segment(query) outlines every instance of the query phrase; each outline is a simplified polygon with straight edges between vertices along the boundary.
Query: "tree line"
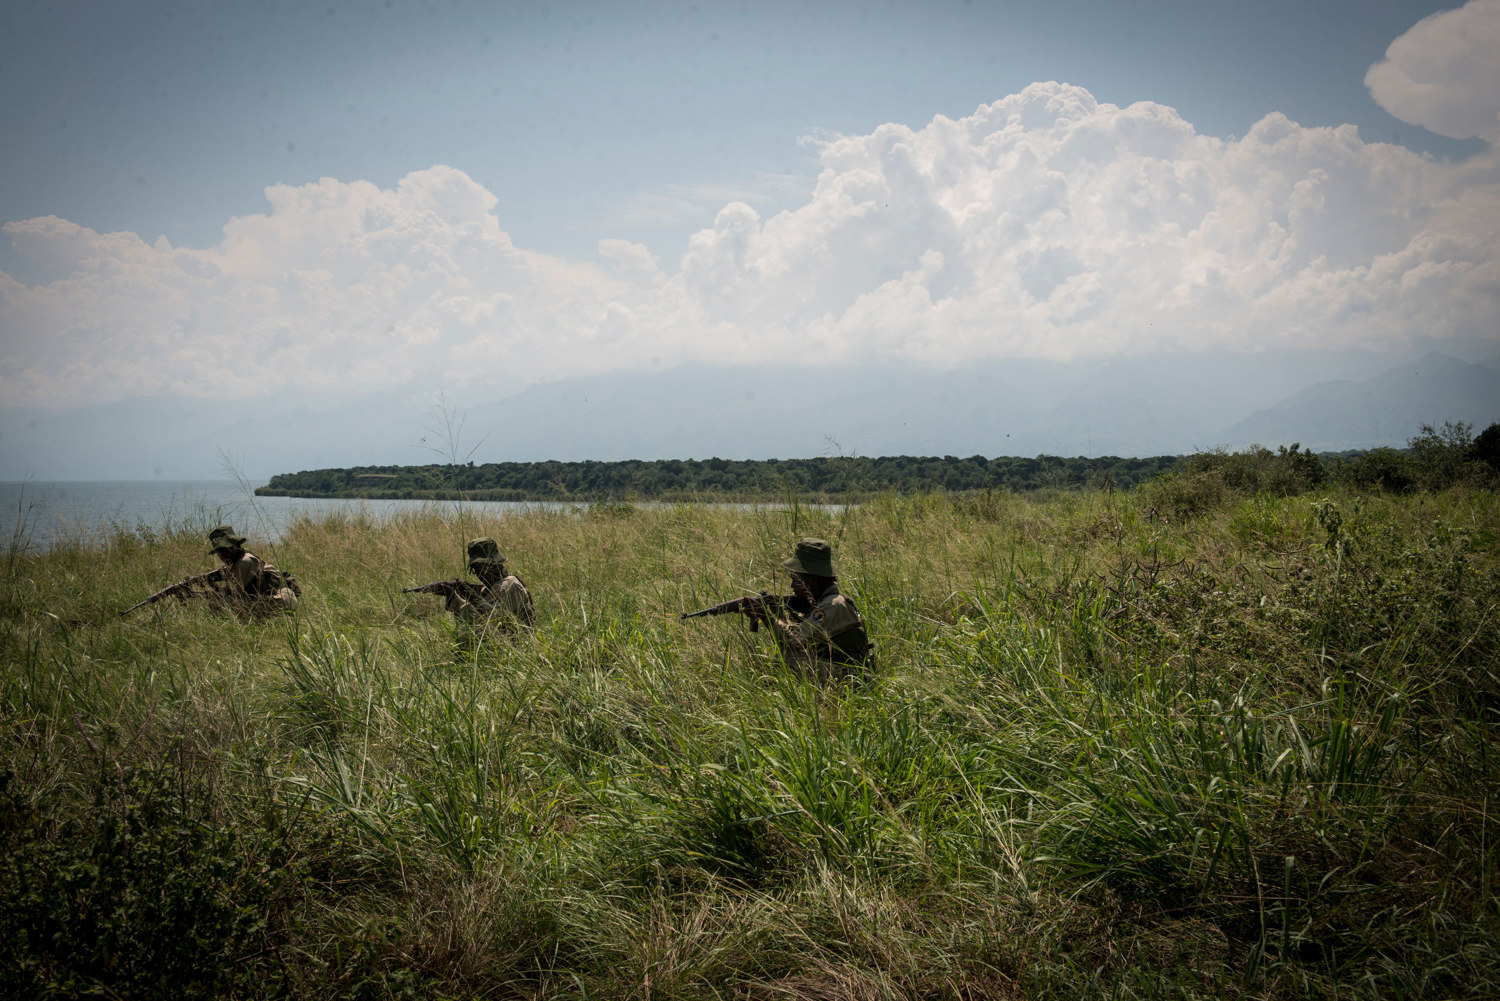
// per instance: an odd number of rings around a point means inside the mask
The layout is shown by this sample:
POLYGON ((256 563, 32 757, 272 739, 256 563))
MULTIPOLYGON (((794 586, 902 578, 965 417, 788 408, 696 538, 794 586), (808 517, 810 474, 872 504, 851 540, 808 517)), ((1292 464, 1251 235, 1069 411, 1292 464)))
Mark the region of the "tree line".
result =
POLYGON ((597 501, 646 499, 803 500, 849 499, 884 493, 991 490, 1030 491, 1047 488, 1128 487, 1150 480, 1174 467, 1178 456, 1139 457, 974 457, 850 456, 766 460, 688 459, 562 462, 558 461, 372 466, 310 470, 276 475, 256 491, 259 495, 380 499, 559 500, 597 501))
POLYGON ((1447 422, 1440 427, 1425 424, 1405 449, 1385 448, 1339 453, 1314 453, 1295 444, 1274 451, 1257 445, 1241 452, 1209 451, 1186 456, 1120 457, 994 457, 835 456, 804 459, 561 461, 368 466, 311 470, 274 475, 258 495, 328 498, 509 501, 762 500, 850 501, 885 493, 1003 491, 1028 492, 1046 489, 1124 489, 1160 480, 1176 492, 1298 493, 1327 482, 1400 493, 1462 485, 1493 486, 1500 478, 1500 422, 1475 435, 1471 424, 1447 422))

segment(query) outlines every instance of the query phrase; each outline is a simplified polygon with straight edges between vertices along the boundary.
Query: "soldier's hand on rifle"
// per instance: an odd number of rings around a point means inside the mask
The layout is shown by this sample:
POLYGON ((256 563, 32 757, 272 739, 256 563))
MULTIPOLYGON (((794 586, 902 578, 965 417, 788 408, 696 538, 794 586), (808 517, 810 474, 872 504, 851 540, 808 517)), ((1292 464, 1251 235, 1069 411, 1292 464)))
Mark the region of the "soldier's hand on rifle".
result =
POLYGON ((754 623, 766 621, 767 617, 765 606, 759 598, 753 597, 747 597, 742 600, 740 611, 754 623))

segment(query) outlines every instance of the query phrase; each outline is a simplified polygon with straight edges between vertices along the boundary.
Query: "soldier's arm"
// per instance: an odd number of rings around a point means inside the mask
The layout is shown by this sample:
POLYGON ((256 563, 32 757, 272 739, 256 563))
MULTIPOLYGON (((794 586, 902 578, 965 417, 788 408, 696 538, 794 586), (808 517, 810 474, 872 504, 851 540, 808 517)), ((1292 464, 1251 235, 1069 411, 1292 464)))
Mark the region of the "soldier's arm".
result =
POLYGON ((808 653, 827 645, 829 641, 828 635, 822 626, 822 614, 820 609, 814 608, 806 617, 783 618, 776 616, 769 617, 768 621, 779 644, 793 652, 808 653))
POLYGON ((509 576, 498 586, 497 603, 519 621, 530 626, 534 620, 534 612, 528 591, 517 577, 509 576))
POLYGON ((257 594, 263 565, 259 558, 251 554, 246 553, 230 567, 228 576, 233 582, 236 590, 247 595, 257 594))
POLYGON ((771 623, 778 640, 790 648, 805 653, 828 653, 834 649, 833 638, 858 626, 860 622, 857 612, 843 600, 835 600, 827 603, 815 605, 806 615, 789 619, 775 618, 771 623))
POLYGON ((446 609, 461 618, 471 621, 477 621, 489 615, 496 605, 482 597, 476 597, 471 601, 462 596, 458 591, 454 590, 448 593, 445 602, 446 609))

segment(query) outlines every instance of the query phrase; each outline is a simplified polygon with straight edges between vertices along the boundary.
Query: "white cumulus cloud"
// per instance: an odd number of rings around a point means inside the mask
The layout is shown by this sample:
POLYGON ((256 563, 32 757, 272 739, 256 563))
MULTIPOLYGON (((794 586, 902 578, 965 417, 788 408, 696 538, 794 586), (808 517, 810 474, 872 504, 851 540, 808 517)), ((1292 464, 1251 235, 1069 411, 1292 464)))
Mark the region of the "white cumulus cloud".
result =
POLYGON ((814 355, 899 358, 953 365, 977 357, 1013 355, 1068 357, 1173 346, 1258 346, 1296 343, 1387 345, 1415 335, 1492 336, 1497 326, 1500 196, 1494 157, 1462 166, 1435 163, 1398 146, 1362 143, 1353 127, 1308 129, 1272 113, 1234 142, 1199 135, 1171 109, 1145 102, 1125 108, 1096 103, 1088 91, 1059 84, 1037 84, 956 121, 940 117, 918 131, 894 124, 826 144, 818 184, 807 205, 762 221, 745 205, 730 205, 691 244, 682 264, 683 292, 705 320, 742 326, 772 343, 814 355))
POLYGON ((1500 164, 1493 151, 1461 164, 1434 161, 1395 145, 1362 143, 1353 127, 1309 129, 1271 113, 1236 141, 1201 136, 1171 108, 1149 103, 1116 108, 1077 87, 1045 82, 954 119, 939 116, 920 130, 897 125, 823 141, 817 184, 799 207, 766 217, 737 200, 721 207, 710 225, 662 259, 638 243, 605 238, 594 261, 574 262, 516 247, 502 228, 494 196, 459 170, 441 165, 405 176, 394 189, 332 179, 267 189, 268 213, 229 220, 219 246, 194 250, 93 231, 53 217, 8 223, 4 233, 49 276, 30 286, 0 274, 0 392, 7 403, 80 404, 160 391, 245 397, 291 387, 318 399, 403 383, 503 392, 539 380, 649 365, 653 357, 724 362, 963 364, 975 359, 1014 356, 1069 358, 1173 347, 1396 344, 1413 337, 1496 337, 1500 324, 1500 164))
MULTIPOLYGON (((617 325, 610 304, 629 295, 629 286, 594 265, 573 263, 516 248, 491 212, 496 198, 461 171, 441 166, 407 175, 394 190, 327 179, 301 187, 270 187, 270 214, 231 219, 217 248, 199 250, 147 244, 130 234, 99 234, 57 218, 33 219, 4 226, 15 246, 59 276, 31 288, 0 278, 0 388, 8 402, 94 403, 142 393, 248 396, 290 387, 333 398, 414 378, 439 385, 483 383, 500 390, 613 362, 593 342, 617 325)), ((642 260, 624 255, 639 272, 642 260)))
POLYGON ((1364 80, 1375 100, 1395 117, 1452 138, 1480 137, 1493 143, 1500 140, 1500 0, 1472 0, 1459 9, 1440 12, 1423 19, 1389 45, 1385 59, 1371 66, 1364 80))

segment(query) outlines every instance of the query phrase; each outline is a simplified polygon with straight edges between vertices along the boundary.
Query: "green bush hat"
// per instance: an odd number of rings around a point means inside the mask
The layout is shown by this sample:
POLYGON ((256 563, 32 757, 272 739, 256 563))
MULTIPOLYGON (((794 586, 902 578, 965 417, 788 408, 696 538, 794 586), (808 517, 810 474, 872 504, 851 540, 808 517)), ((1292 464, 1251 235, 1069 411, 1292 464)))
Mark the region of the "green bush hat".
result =
POLYGON ((835 577, 831 557, 831 547, 825 540, 814 538, 803 538, 797 542, 793 556, 782 564, 789 571, 829 578, 835 577))
POLYGON ((466 548, 469 569, 486 564, 504 564, 505 558, 494 539, 489 537, 483 537, 468 541, 466 548))
POLYGON ((210 554, 213 554, 222 549, 243 549, 247 538, 235 536, 233 527, 226 525, 222 525, 213 529, 208 536, 211 545, 210 554))

